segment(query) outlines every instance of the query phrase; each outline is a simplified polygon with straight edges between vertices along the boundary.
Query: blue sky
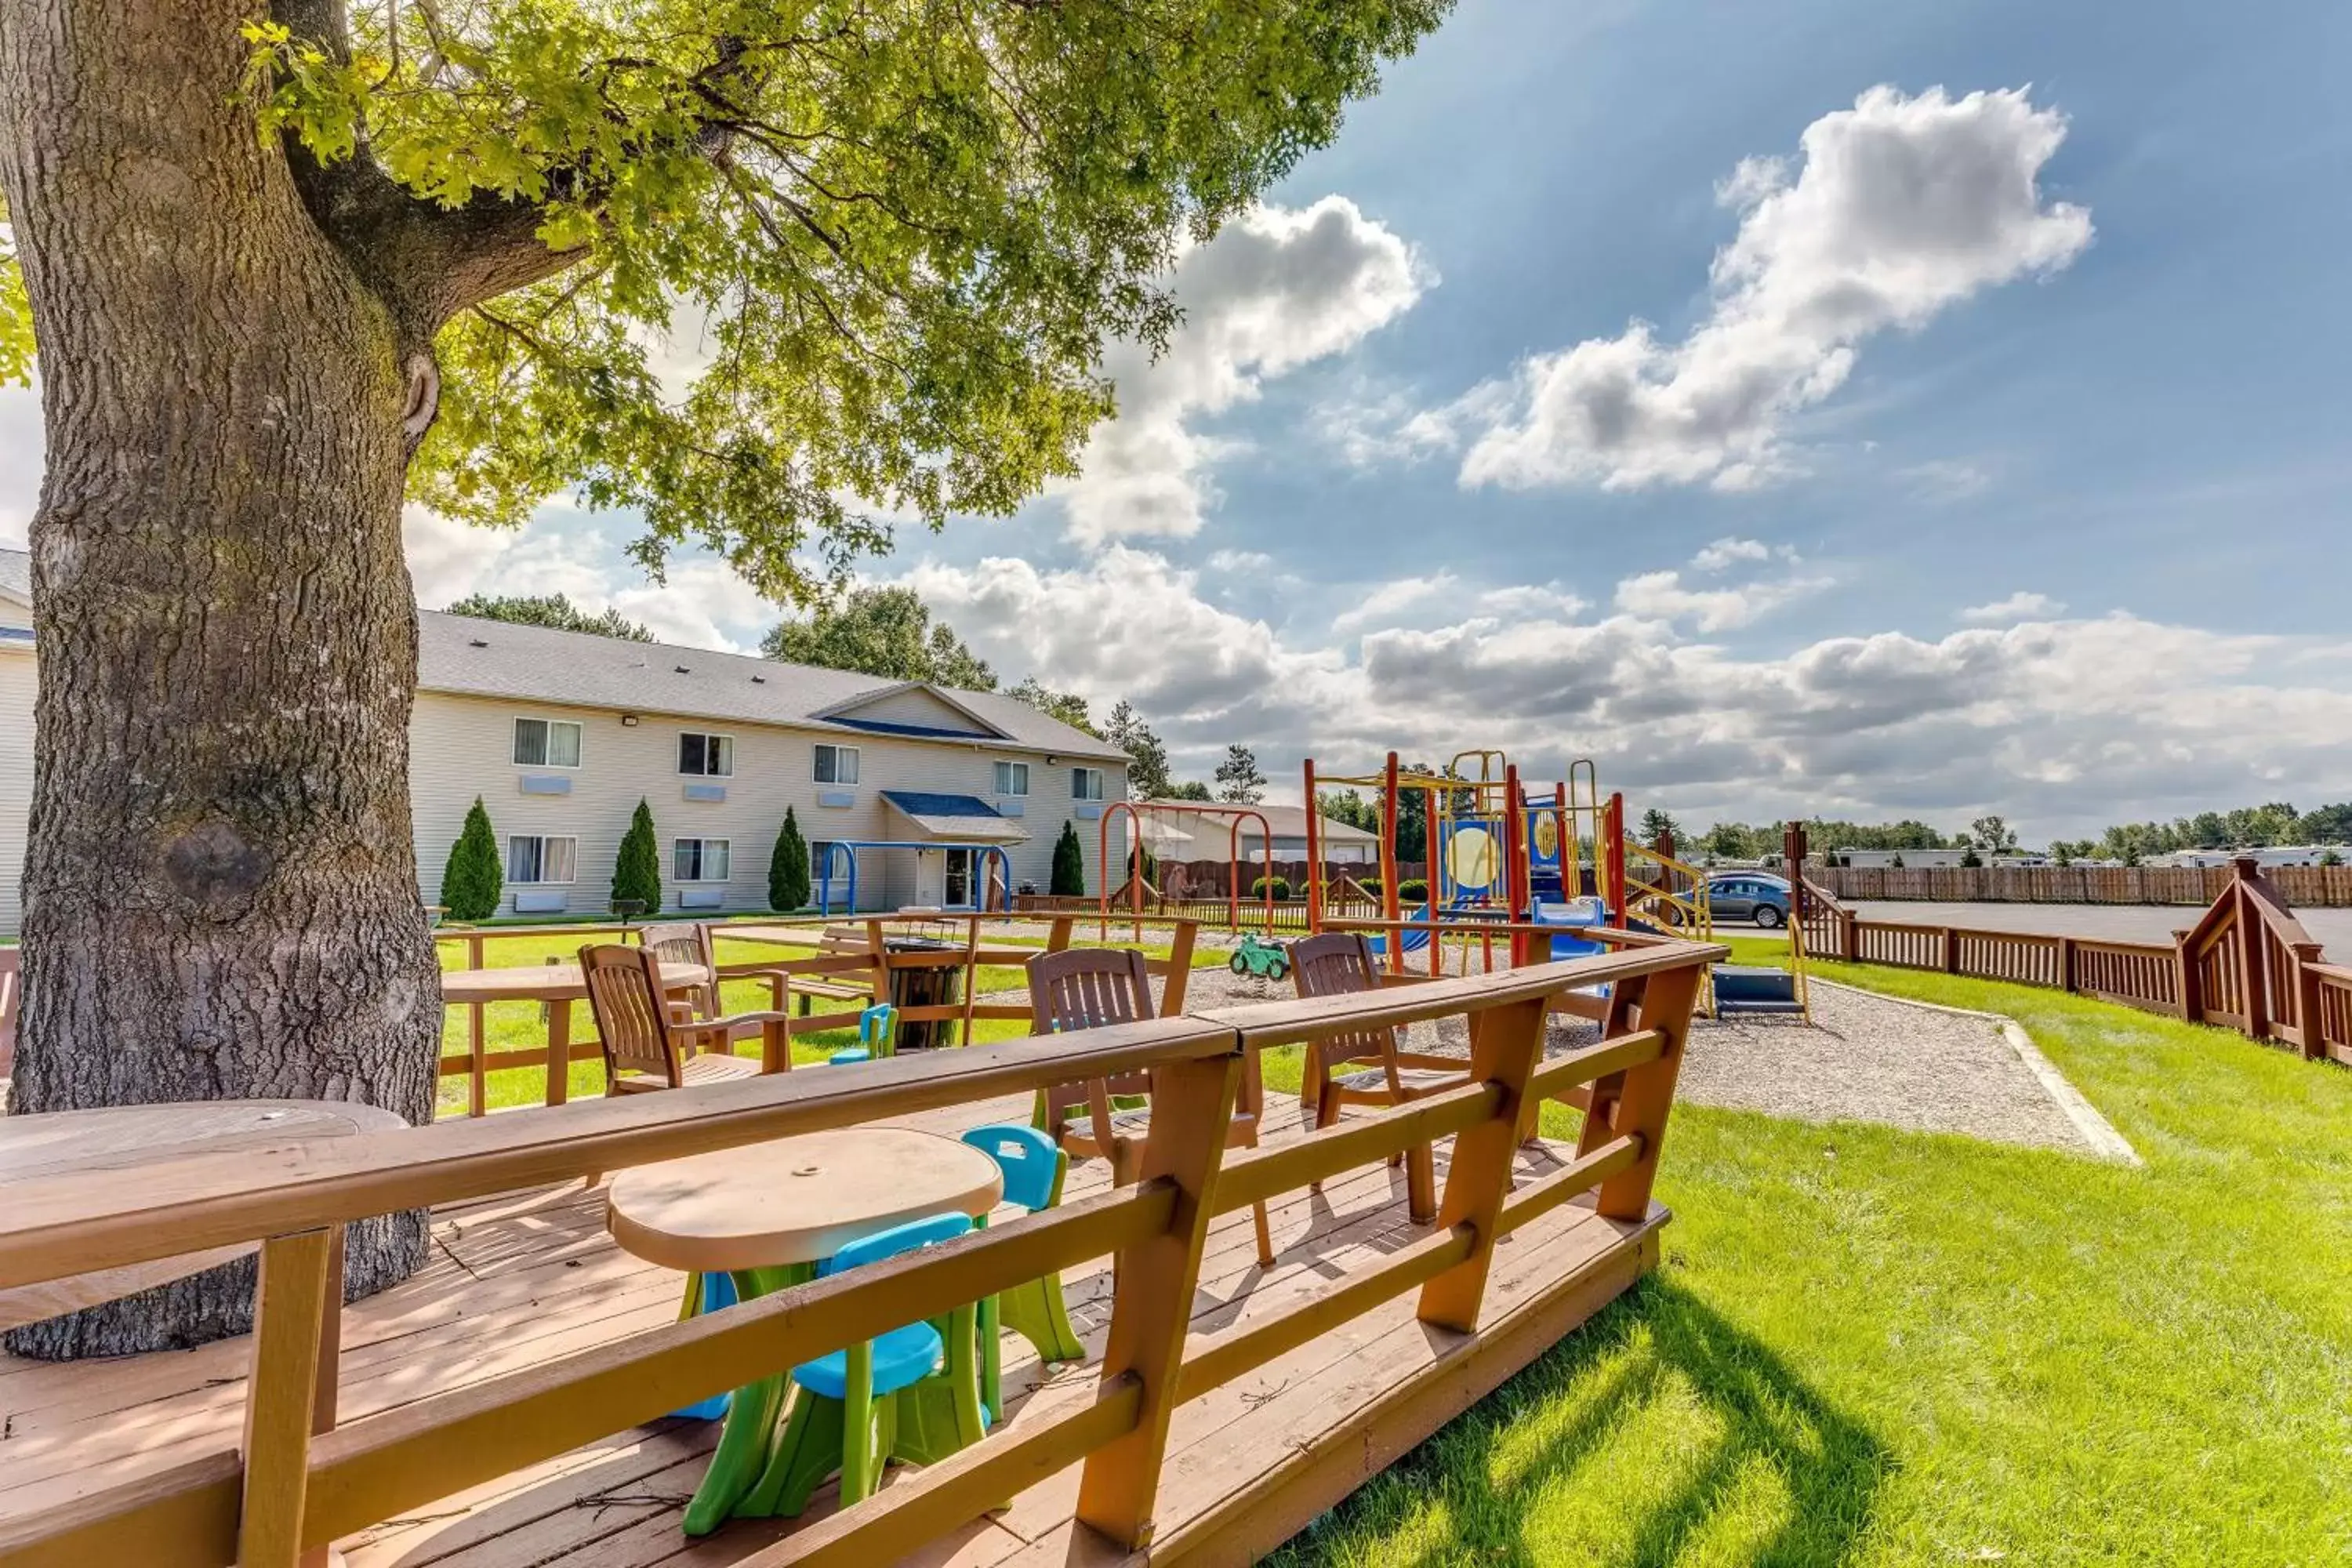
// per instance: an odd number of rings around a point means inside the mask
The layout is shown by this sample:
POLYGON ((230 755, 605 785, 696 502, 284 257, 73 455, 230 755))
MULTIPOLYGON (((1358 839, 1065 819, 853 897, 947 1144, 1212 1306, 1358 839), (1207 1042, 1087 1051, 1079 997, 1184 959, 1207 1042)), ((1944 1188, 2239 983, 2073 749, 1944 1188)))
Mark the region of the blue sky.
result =
MULTIPOLYGON (((2006 811, 2034 842, 2122 818, 2283 796, 2307 805, 2352 795, 2352 651, 2341 609, 2352 401, 2341 370, 2352 314, 2340 278, 2352 217, 2342 193, 2352 121, 2327 68, 2352 56, 2352 12, 2331 6, 1466 3, 1256 214, 1179 265, 1187 323, 1166 363, 1115 356, 1123 414, 1095 439, 1086 478, 1005 521, 912 535, 870 575, 912 581, 1012 679, 1031 672, 1097 701, 1130 695, 1201 774, 1229 740, 1253 743, 1280 786, 1308 752, 1337 766, 1502 743, 1540 773, 1591 753, 1607 784, 1686 817, 2006 811)), ((684 561, 655 589, 620 556, 630 521, 552 506, 519 539, 412 518, 411 558, 427 605, 476 587, 563 589, 693 642, 751 643, 774 615, 711 562, 684 561)), ((0 457, 0 536, 21 531, 31 497, 24 453, 0 457)))

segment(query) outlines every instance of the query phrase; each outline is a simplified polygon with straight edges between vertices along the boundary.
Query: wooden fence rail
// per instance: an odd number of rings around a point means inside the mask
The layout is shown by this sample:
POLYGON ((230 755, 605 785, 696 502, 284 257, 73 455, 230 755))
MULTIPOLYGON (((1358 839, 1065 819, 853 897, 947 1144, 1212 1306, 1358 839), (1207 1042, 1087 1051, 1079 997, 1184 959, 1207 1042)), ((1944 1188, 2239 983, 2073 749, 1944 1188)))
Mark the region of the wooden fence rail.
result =
MULTIPOLYGON (((1809 868, 1809 878, 1823 891, 1843 901, 1907 901, 2209 905, 2224 892, 2235 875, 2231 865, 2210 867, 1822 867, 1809 868)), ((2300 907, 2352 907, 2352 866, 2273 866, 2263 872, 2288 902, 2300 907)))
POLYGON ((1807 879, 1803 938, 1812 956, 2049 987, 2238 1030, 2252 1038, 2293 1047, 2309 1057, 2352 1064, 2352 970, 2329 963, 2290 910, 2271 873, 2248 858, 2235 862, 2204 913, 2169 944, 2127 943, 2063 935, 1861 920, 1840 901, 1829 886, 1807 879))
POLYGON ((290 1568, 334 1539, 737 1385, 748 1368, 784 1367, 847 1345, 877 1322, 919 1318, 1107 1252, 1117 1259, 1108 1341, 1093 1401, 1046 1423, 1021 1423, 768 1549, 761 1564, 894 1561, 1069 1463, 1082 1464, 1076 1517, 1118 1548, 1148 1543, 1172 1408, 1411 1289, 1423 1322, 1475 1332, 1496 1237, 1580 1193, 1608 1220, 1645 1218, 1699 973, 1726 948, 1657 941, 1601 956, 1382 989, 1360 995, 1282 1002, 874 1062, 855 1072, 799 1073, 549 1110, 12 1184, 0 1205, 0 1289, 257 1239, 264 1246, 246 1444, 0 1527, 0 1568, 138 1563, 145 1568, 290 1568), (339 1239, 349 1221, 591 1175, 636 1164, 1142 1069, 1153 1073, 1155 1110, 1138 1184, 706 1316, 650 1330, 338 1425, 332 1419, 339 1239), (1185 1331, 1208 1220, 1260 1196, 1370 1165, 1448 1131, 1455 1136, 1436 1226, 1426 1237, 1269 1315, 1196 1339, 1185 1331), (1470 1087, 1226 1163, 1224 1137, 1246 1052, 1466 1013, 1472 1018, 1470 1087), (1589 1083, 1591 1105, 1574 1160, 1539 1183, 1511 1190, 1524 1106, 1589 1083), (1544 1064, 1544 1010, 1562 991, 1612 985, 1622 1026, 1597 1047, 1544 1064))

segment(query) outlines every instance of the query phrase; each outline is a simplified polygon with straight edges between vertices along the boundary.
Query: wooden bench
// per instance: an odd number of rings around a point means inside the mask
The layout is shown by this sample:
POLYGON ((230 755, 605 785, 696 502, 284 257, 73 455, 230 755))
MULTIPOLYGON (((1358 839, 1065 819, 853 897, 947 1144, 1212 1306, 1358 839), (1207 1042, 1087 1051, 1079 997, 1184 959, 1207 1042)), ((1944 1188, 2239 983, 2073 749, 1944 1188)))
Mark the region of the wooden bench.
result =
MULTIPOLYGON (((870 968, 865 974, 848 969, 814 974, 792 973, 790 990, 799 1000, 798 1011, 803 1017, 809 1015, 814 996, 840 1001, 871 1001, 877 999, 877 981, 870 968)), ((821 935, 814 956, 821 961, 856 957, 871 964, 877 956, 870 933, 865 927, 827 927, 821 935)))

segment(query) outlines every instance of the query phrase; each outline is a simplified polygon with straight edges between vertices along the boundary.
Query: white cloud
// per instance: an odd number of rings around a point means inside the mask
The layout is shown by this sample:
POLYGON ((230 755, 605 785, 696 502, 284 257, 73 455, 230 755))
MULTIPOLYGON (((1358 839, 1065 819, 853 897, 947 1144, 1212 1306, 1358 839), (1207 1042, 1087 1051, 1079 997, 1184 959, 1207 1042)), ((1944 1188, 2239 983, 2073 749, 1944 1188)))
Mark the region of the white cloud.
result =
POLYGON ((1088 544, 1129 537, 1186 537, 1197 531, 1213 490, 1208 469, 1225 448, 1193 427, 1199 418, 1257 398, 1265 381, 1348 349, 1411 307, 1433 279, 1403 239, 1334 195, 1300 209, 1261 205, 1227 226, 1212 242, 1189 250, 1176 265, 1171 286, 1186 317, 1157 363, 1138 344, 1119 344, 1106 356, 1105 372, 1117 386, 1119 414, 1092 435, 1079 478, 1051 487, 1065 507, 1071 538, 1088 544))
POLYGON ((1962 609, 1957 616, 1961 621, 1976 625, 2006 626, 2026 621, 2051 619, 2066 609, 2064 603, 2040 592, 2020 591, 2000 600, 1962 609))
POLYGON ((1368 629, 1354 647, 1318 630, 1302 637, 1215 605, 1196 576, 1151 551, 1117 545, 1085 565, 1054 572, 1003 558, 966 570, 926 563, 908 579, 997 665, 1107 703, 1129 696, 1169 741, 1180 773, 1204 777, 1230 741, 1254 744, 1269 776, 1290 781, 1302 752, 1334 769, 1373 765, 1387 749, 1441 759, 1466 746, 1504 745, 1539 780, 1554 777, 1572 755, 1597 758, 1604 784, 1695 815, 1918 814, 1944 822, 2000 809, 2034 834, 2072 836, 2114 820, 2175 814, 2218 799, 2321 795, 2341 784, 2342 736, 2352 731, 2347 667, 2317 638, 2216 634, 2127 616, 1960 630, 1937 640, 1892 632, 1816 640, 1772 656, 1740 657, 1704 640, 1703 614, 1667 617, 1620 608, 1589 618, 1569 608, 1503 617, 1490 608, 1518 590, 1456 587, 1467 615, 1446 626, 1368 629))
POLYGON ((1680 572, 1663 569, 1622 579, 1615 588, 1615 607, 1631 615, 1664 620, 1691 620, 1701 632, 1716 632, 1747 626, 1779 607, 1828 586, 1830 580, 1820 576, 1792 576, 1719 588, 1694 589, 1684 584, 1680 572))
POLYGON ((1717 195, 1744 214, 1736 237, 1714 258, 1709 310, 1681 343, 1660 342, 1649 323, 1633 321, 1622 334, 1528 358, 1508 380, 1477 389, 1448 416, 1469 441, 1460 480, 1517 489, 1583 482, 1612 489, 1705 482, 1728 491, 1761 485, 1794 467, 1782 436, 1788 419, 1843 384, 1866 338, 1890 329, 1912 330, 1984 289, 2066 267, 2092 239, 2089 212, 2068 203, 2044 203, 2036 181, 2066 134, 2062 114, 2030 103, 2023 89, 1972 93, 1955 101, 1938 87, 1913 98, 1883 85, 1806 128, 1795 176, 1781 160, 1746 160, 1717 195))
POLYGON ((1771 548, 1758 540, 1727 537, 1705 546, 1693 556, 1691 565, 1702 571, 1721 572, 1740 562, 1762 562, 1770 559, 1771 548))
POLYGON ((1273 556, 1265 552, 1223 549, 1211 552, 1206 564, 1213 570, 1227 573, 1261 573, 1272 570, 1276 563, 1273 556))
POLYGON ((1392 620, 1401 611, 1457 591, 1461 584, 1452 572, 1442 569, 1432 576, 1393 580, 1375 586, 1360 597, 1355 605, 1335 616, 1330 626, 1335 633, 1349 635, 1376 622, 1392 620))
POLYGON ((451 520, 413 503, 403 510, 404 540, 418 604, 436 609, 478 592, 499 595, 563 595, 592 614, 613 608, 645 626, 661 640, 734 651, 752 651, 761 634, 782 615, 716 557, 675 557, 660 584, 646 581, 638 567, 606 546, 585 515, 557 503, 543 507, 530 524, 519 531, 482 529, 451 520))
POLYGON ((37 503, 43 468, 44 437, 38 384, 32 387, 0 386, 0 548, 21 549, 26 547, 31 519, 37 503))

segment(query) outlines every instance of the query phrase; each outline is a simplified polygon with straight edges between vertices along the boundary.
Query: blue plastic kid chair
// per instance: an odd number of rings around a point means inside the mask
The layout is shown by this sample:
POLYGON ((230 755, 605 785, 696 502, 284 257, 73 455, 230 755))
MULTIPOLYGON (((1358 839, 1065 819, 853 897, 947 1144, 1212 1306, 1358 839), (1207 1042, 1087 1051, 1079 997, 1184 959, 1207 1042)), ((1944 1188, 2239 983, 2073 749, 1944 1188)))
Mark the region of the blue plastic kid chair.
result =
MULTIPOLYGON (((737 1304, 738 1296, 732 1277, 725 1272, 689 1275, 680 1315, 681 1321, 737 1304)), ((719 1420, 725 1416, 732 1395, 724 1392, 671 1413, 677 1417, 688 1419, 719 1420)))
MULTIPOLYGON (((930 1464, 983 1437, 989 1423, 980 1401, 974 1354, 976 1307, 964 1305, 940 1319, 906 1324, 793 1368, 793 1405, 773 1454, 758 1484, 734 1510, 739 1517, 798 1517, 825 1477, 838 1470, 845 1507, 873 1493, 891 1457, 930 1464)), ((833 1275, 951 1239, 973 1228, 969 1216, 951 1213, 898 1226, 845 1245, 819 1271, 833 1275)))
MULTIPOLYGON (((1069 1321, 1058 1273, 1049 1273, 981 1301, 978 1313, 982 1403, 992 1421, 1003 1419, 999 1323, 1027 1339, 1044 1364, 1081 1361, 1085 1351, 1069 1321)), ((968 1130, 961 1140, 988 1153, 1001 1168, 1004 1200, 1032 1214, 1058 1205, 1069 1160, 1049 1133, 1032 1126, 1002 1123, 968 1130)))

